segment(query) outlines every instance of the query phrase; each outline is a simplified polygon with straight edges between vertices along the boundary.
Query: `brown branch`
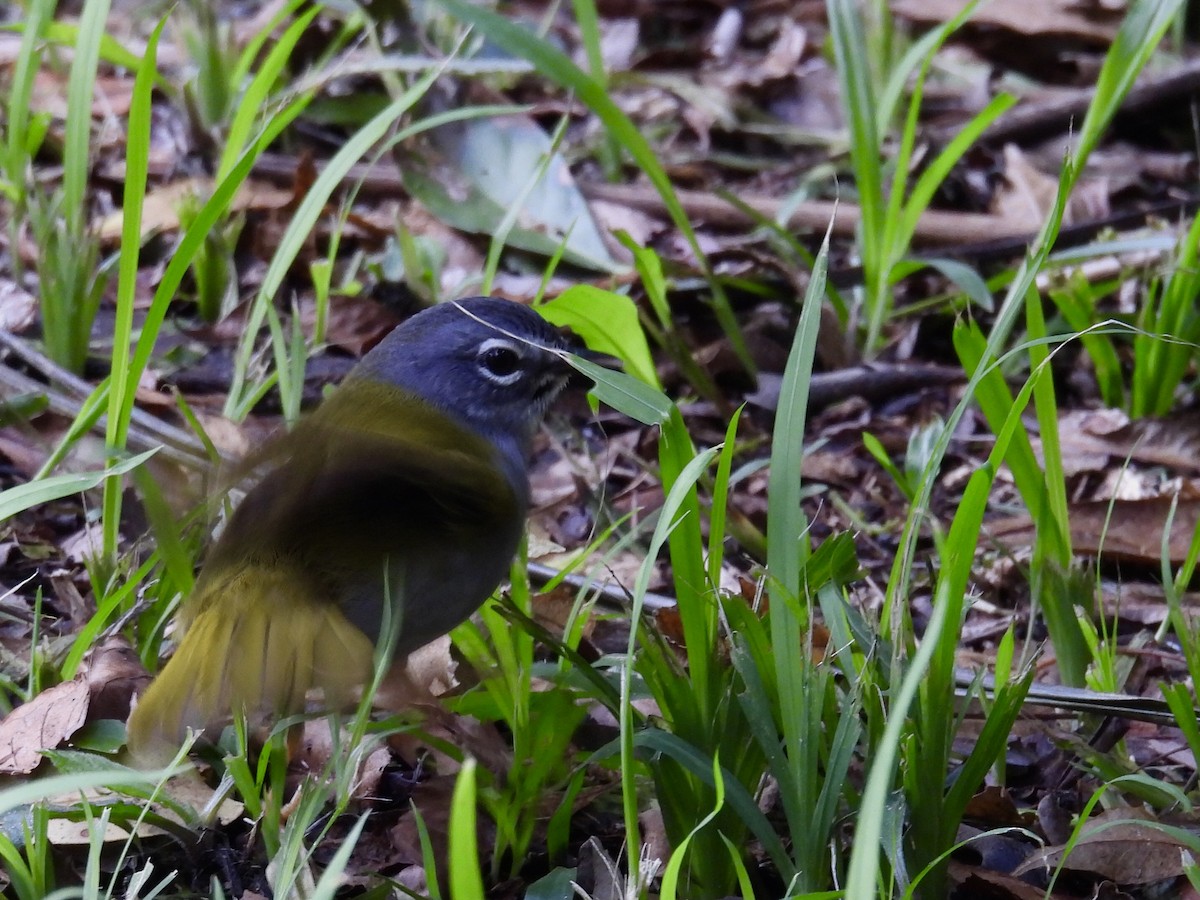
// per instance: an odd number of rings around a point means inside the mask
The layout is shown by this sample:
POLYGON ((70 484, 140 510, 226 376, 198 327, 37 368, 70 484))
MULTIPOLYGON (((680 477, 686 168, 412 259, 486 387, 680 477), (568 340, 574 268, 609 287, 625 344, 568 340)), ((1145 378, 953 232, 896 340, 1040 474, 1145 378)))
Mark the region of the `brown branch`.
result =
MULTIPOLYGON (((979 141, 990 144, 1028 143, 1067 132, 1081 123, 1095 95, 1095 86, 1061 92, 1042 100, 1026 100, 1001 117, 984 132, 979 141)), ((1169 72, 1144 74, 1129 92, 1119 110, 1119 115, 1124 116, 1147 112, 1163 104, 1193 97, 1200 88, 1200 58, 1189 61, 1169 72)), ((947 144, 961 129, 961 123, 929 128, 924 135, 937 146, 947 144)))
MULTIPOLYGON (((1030 237, 1028 224, 1009 221, 1002 217, 984 214, 927 210, 919 220, 913 240, 916 244, 947 245, 989 241, 1001 238, 1030 237)), ((801 231, 822 232, 833 220, 833 234, 840 236, 853 236, 861 217, 860 207, 854 204, 828 201, 804 201, 789 212, 786 227, 801 231)), ((667 215, 666 205, 656 189, 648 185, 583 184, 581 189, 587 198, 621 204, 654 214, 667 215)), ((726 224, 753 225, 753 217, 708 191, 676 190, 676 195, 691 220, 714 220, 726 224)), ((738 199, 764 218, 774 220, 779 216, 787 201, 773 196, 743 194, 738 199)))

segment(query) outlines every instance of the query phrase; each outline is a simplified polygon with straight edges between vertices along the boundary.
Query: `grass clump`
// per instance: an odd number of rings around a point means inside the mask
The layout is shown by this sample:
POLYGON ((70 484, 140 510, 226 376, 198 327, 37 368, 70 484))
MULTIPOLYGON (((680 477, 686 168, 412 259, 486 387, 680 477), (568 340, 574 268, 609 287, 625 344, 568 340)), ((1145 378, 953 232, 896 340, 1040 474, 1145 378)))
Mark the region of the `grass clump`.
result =
MULTIPOLYGON (((623 519, 578 555, 589 559, 608 541, 642 554, 623 612, 630 627, 618 652, 585 656, 583 624, 597 613, 583 590, 561 635, 539 623, 521 559, 507 603, 491 605, 455 635, 458 655, 481 678, 447 705, 506 739, 501 763, 429 734, 423 738, 457 769, 443 824, 415 815, 429 896, 479 897, 522 878, 567 897, 580 860, 582 808, 610 828, 595 839, 610 860, 624 857, 624 889, 683 897, 947 895, 947 865, 970 801, 983 783, 1005 781, 1005 748, 1033 685, 1033 645, 1011 626, 996 640, 993 687, 963 683, 955 658, 971 606, 980 533, 1003 472, 1009 474, 1036 528, 1027 580, 1064 683, 1113 691, 1122 687, 1116 634, 1091 619, 1095 580, 1076 563, 1051 361, 1065 341, 1037 291, 1079 173, 1180 4, 1134 2, 1099 75, 1095 98, 1062 171, 1055 206, 1008 286, 989 329, 966 317, 952 331, 967 386, 950 411, 915 428, 902 471, 878 439, 870 445, 908 505, 891 568, 870 605, 852 533, 822 533, 802 472, 812 445, 809 399, 826 303, 871 354, 882 348, 895 310, 894 285, 921 265, 941 270, 981 312, 990 298, 978 274, 910 253, 917 224, 955 164, 1013 101, 995 98, 917 174, 918 123, 935 55, 974 11, 971 6, 897 55, 891 22, 873 32, 852 3, 827 4, 863 224, 850 255, 862 261, 864 283, 850 306, 829 301, 829 236, 811 261, 770 427, 731 404, 678 323, 683 267, 625 235, 628 264, 557 294, 545 312, 622 359, 636 383, 582 364, 604 402, 656 430, 642 476, 662 485, 662 507, 633 526, 623 519), (736 490, 766 464, 766 533, 746 597, 722 580, 738 547, 736 490), (965 416, 978 409, 993 438, 945 522, 931 512, 947 452, 965 416), (669 636, 645 609, 652 582, 667 570, 679 631, 669 636), (985 709, 969 750, 956 745, 969 701, 985 709), (665 396, 650 344, 672 361, 674 402, 665 396), (928 585, 930 616, 915 622, 912 600, 928 585), (600 720, 617 723, 587 746, 580 734, 600 720), (662 860, 649 858, 659 819, 667 845, 662 860), (704 442, 693 423, 704 414, 719 424, 704 442), (1004 376, 1016 369, 1027 376, 1015 393, 1004 376)), ((449 124, 489 120, 526 109, 493 102, 437 107, 438 84, 479 42, 458 29, 472 26, 578 102, 603 130, 599 167, 611 176, 635 169, 654 188, 691 253, 715 334, 741 377, 755 366, 727 280, 711 261, 655 148, 612 97, 594 4, 575 2, 587 72, 540 34, 461 0, 440 0, 435 44, 453 41, 446 60, 382 54, 371 62, 375 97, 342 112, 338 145, 296 201, 247 299, 236 277, 250 221, 233 210, 264 153, 295 139, 339 77, 340 52, 355 43, 375 50, 385 39, 367 14, 292 2, 239 47, 204 7, 188 45, 196 66, 189 86, 175 89, 157 59, 172 13, 152 31, 140 58, 105 38, 106 3, 90 0, 76 29, 56 27, 48 2, 29 2, 6 110, 2 166, 5 204, 37 240, 46 354, 76 371, 94 354, 91 323, 115 273, 109 368, 54 451, 48 471, 90 430, 103 430, 104 463, 85 475, 52 474, 0 494, 0 519, 99 485, 102 550, 90 566, 94 612, 62 654, 46 654, 36 631, 29 657, 50 662, 6 684, 28 693, 77 676, 91 647, 120 631, 147 663, 157 659, 174 607, 191 586, 203 529, 176 522, 154 474, 131 481, 156 538, 152 551, 127 546, 129 476, 147 457, 128 455, 139 387, 181 309, 208 323, 242 315, 223 414, 240 422, 269 397, 289 422, 299 415, 309 357, 331 339, 335 286, 368 281, 385 266, 355 249, 353 267, 341 265, 371 164, 449 124), (185 107, 209 140, 210 188, 192 201, 148 291, 141 210, 152 189, 150 150, 157 91, 185 107), (132 72, 120 252, 103 261, 89 222, 91 95, 101 58, 132 72), (47 122, 26 108, 48 41, 73 47, 60 186, 43 194, 29 188, 31 166, 46 147, 47 122), (317 22, 332 39, 299 77, 291 68, 317 22), (319 309, 311 329, 301 324, 300 299, 319 309)), ((411 722, 371 722, 365 700, 320 771, 288 781, 285 724, 265 748, 250 751, 244 729, 208 763, 210 798, 238 800, 254 827, 243 848, 279 895, 332 896, 380 819, 396 813, 354 793, 365 756, 411 722)), ((0 807, 23 810, 22 834, 0 838, 10 891, 20 898, 51 895, 56 884, 47 797, 104 785, 121 791, 111 804, 72 800, 69 814, 96 827, 150 821, 178 842, 213 827, 212 809, 173 803, 165 772, 145 778, 115 765, 109 753, 49 753, 54 776, 0 789, 0 807)), ((1193 367, 1197 218, 1179 245, 1174 270, 1150 286, 1134 326, 1132 374, 1126 387, 1120 331, 1094 326, 1104 286, 1068 283, 1053 294, 1063 318, 1093 358, 1103 398, 1142 414, 1166 412, 1193 367)), ((567 239, 517 246, 518 203, 486 240, 485 284, 536 258, 537 300, 572 266, 567 239)), ((106 840, 94 837, 84 867, 84 896, 185 893, 134 838, 123 849, 135 870, 119 877, 101 866, 106 840)), ((1084 760, 1105 791, 1164 807, 1191 800, 1165 779, 1137 776, 1097 753, 1084 760)), ((400 222, 393 231, 410 289, 425 299, 443 296, 448 265, 400 222)), ((1197 636, 1181 600, 1200 553, 1197 541, 1183 567, 1161 566, 1175 632, 1191 675, 1200 673, 1197 636)), ((555 134, 519 196, 526 200, 572 140, 572 116, 555 109, 555 134)), ((1189 747, 1200 748, 1200 724, 1185 686, 1163 691, 1189 747)))

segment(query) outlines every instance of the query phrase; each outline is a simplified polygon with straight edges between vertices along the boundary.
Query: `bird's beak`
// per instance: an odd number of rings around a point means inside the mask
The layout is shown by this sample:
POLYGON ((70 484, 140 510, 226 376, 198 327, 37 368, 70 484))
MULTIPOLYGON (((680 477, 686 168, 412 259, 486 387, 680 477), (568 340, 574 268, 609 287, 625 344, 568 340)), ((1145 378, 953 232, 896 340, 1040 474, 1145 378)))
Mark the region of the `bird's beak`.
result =
POLYGON ((619 371, 624 371, 624 362, 618 357, 590 349, 585 347, 575 353, 576 355, 583 359, 610 370, 619 371))
MULTIPOLYGON (((612 355, 595 351, 585 347, 577 348, 572 348, 570 352, 578 358, 585 360, 595 365, 614 371, 623 371, 624 365, 621 359, 612 355)), ((574 367, 568 367, 569 371, 566 376, 565 383, 566 389, 570 391, 589 390, 594 386, 592 379, 574 367)))

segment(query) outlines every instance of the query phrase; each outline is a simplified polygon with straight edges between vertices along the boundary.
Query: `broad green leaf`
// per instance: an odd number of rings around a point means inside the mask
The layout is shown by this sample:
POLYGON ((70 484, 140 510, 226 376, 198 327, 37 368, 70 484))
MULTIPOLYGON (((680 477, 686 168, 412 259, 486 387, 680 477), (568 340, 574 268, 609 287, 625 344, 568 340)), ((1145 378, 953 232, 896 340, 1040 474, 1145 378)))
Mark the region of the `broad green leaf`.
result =
POLYGON ((554 300, 538 307, 538 312, 555 325, 568 326, 586 342, 589 348, 618 357, 625 363, 626 371, 652 387, 661 389, 645 335, 640 323, 636 306, 631 298, 585 284, 579 284, 569 288, 554 300))

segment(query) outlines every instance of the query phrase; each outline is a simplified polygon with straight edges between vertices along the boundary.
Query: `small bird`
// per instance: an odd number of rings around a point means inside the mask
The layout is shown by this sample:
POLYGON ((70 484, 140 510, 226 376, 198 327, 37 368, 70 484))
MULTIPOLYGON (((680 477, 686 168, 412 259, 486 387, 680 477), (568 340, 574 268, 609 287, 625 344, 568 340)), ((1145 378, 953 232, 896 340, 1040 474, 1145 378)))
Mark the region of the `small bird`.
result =
POLYGON ((321 688, 327 709, 345 705, 372 674, 376 647, 392 638, 391 651, 398 661, 468 618, 504 579, 523 533, 530 492, 526 468, 535 428, 570 374, 564 338, 537 313, 517 303, 482 297, 438 305, 414 315, 373 348, 315 411, 261 454, 268 472, 246 495, 208 555, 193 594, 183 602, 178 622, 186 629, 173 656, 137 704, 128 723, 128 745, 135 759, 157 759, 178 747, 188 726, 201 731, 227 722, 239 712, 256 724, 304 711, 308 691, 321 688))

